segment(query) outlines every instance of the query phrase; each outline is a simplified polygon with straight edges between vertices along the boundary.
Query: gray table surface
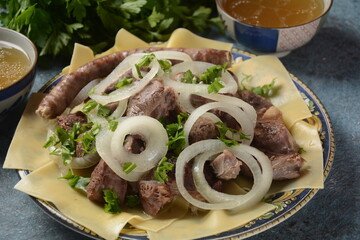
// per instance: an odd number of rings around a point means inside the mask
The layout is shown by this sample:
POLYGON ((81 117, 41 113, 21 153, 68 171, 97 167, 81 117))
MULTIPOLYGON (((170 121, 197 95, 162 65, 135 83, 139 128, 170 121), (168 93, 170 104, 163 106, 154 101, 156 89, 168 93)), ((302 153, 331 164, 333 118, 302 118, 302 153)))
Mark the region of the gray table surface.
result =
MULTIPOLYGON (((360 239, 360 180, 360 99, 360 2, 356 0, 336 0, 325 25, 310 43, 281 59, 286 68, 306 83, 322 101, 332 120, 335 135, 336 147, 334 164, 329 176, 325 183, 325 189, 320 191, 307 205, 288 220, 250 239, 360 239)), ((19 178, 15 171, 0 169, 0 239, 88 239, 81 235, 63 226, 49 217, 26 195, 13 189, 19 178)), ((21 105, 0 124, 0 166, 3 163, 6 153, 24 106, 21 105)), ((49 68, 39 67, 34 86, 32 92, 36 91, 49 79, 59 72, 66 63, 62 61, 51 61, 49 68)))

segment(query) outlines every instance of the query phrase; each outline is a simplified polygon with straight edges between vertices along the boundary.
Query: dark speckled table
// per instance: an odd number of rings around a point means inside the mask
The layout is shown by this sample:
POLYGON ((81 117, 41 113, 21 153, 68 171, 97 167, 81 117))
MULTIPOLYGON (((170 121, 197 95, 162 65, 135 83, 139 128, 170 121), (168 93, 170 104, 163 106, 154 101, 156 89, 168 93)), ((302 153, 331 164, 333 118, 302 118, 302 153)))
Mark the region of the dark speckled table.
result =
MULTIPOLYGON (((336 147, 334 164, 329 176, 325 183, 325 189, 320 191, 307 205, 288 220, 250 239, 360 239, 360 103, 360 4, 360 0, 336 0, 326 23, 320 31, 310 43, 281 59, 286 68, 306 83, 321 100, 328 111, 333 124, 336 143, 336 147)), ((88 239, 81 235, 68 229, 50 218, 26 195, 13 189, 19 178, 14 170, 6 170, 0 169, 0 239, 88 239)), ((0 124, 0 166, 3 163, 6 153, 24 106, 20 106, 0 124)), ((65 61, 53 61, 50 68, 39 67, 33 91, 37 91, 45 82, 56 74, 65 65, 65 61)))

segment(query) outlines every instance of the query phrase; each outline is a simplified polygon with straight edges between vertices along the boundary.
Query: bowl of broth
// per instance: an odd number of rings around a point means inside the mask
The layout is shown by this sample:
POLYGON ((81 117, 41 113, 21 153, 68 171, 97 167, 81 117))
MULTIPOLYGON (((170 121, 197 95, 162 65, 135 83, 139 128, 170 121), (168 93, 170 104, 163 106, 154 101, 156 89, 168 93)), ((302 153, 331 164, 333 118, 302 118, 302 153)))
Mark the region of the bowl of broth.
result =
POLYGON ((0 120, 17 105, 25 99, 33 86, 36 71, 37 55, 37 50, 33 43, 25 36, 15 31, 5 28, 0 27, 0 120))
POLYGON ((229 35, 249 50, 256 53, 275 54, 282 57, 291 51, 304 45, 312 39, 323 23, 332 5, 332 0, 236 0, 216 0, 217 8, 220 16, 224 22, 229 35))

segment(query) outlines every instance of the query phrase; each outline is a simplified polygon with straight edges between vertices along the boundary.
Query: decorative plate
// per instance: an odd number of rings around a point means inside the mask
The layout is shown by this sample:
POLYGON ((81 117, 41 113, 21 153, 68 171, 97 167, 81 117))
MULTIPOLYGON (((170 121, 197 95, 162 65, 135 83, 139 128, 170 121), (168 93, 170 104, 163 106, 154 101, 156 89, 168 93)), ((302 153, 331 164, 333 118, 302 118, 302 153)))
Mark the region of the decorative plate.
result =
MULTIPOLYGON (((255 235, 268 229, 284 221, 297 212, 313 198, 319 189, 299 189, 276 194, 267 200, 276 206, 275 209, 249 222, 245 225, 241 227, 215 235, 206 237, 206 239, 228 239, 232 238, 243 239, 255 235)), ((293 81, 307 103, 313 115, 313 116, 306 120, 318 128, 323 147, 323 152, 324 180, 328 175, 333 163, 335 147, 333 131, 330 119, 325 109, 316 95, 301 81, 291 74, 290 74, 293 81)), ((60 223, 74 231, 94 239, 101 239, 95 233, 73 221, 65 216, 51 203, 32 197, 35 203, 41 207, 48 215, 60 223)), ((47 92, 60 81, 61 76, 57 76, 50 80, 41 88, 39 92, 47 92)), ((242 57, 245 60, 255 56, 234 48, 232 52, 234 58, 242 57)), ((146 235, 133 235, 121 234, 119 238, 126 239, 147 239, 146 235)), ((18 170, 18 175, 22 178, 27 175, 30 171, 18 170)))

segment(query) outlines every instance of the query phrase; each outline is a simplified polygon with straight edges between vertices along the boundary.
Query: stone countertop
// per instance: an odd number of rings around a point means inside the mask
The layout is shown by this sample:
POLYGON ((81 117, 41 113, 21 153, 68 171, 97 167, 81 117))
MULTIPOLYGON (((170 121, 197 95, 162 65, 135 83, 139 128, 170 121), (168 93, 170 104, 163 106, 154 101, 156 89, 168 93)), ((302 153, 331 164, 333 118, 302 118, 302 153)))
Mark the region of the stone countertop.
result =
MULTIPOLYGON (((360 1, 356 0, 348 1, 335 1, 332 9, 324 26, 310 43, 281 59, 288 70, 308 85, 320 99, 329 113, 333 125, 336 144, 335 157, 333 167, 325 183, 325 189, 319 191, 313 199, 302 209, 286 221, 249 239, 360 239, 360 174, 360 103, 359 99, 360 83, 360 1)), ((13 189, 19 178, 16 171, 0 169, 0 181, 2 185, 0 189, 0 239, 87 239, 87 238, 63 226, 49 217, 26 195, 13 189)), ((4 161, 6 153, 24 106, 23 104, 7 117, 0 125, 0 165, 4 161)), ((36 80, 32 91, 36 91, 49 79, 59 72, 66 63, 55 60, 50 68, 38 68, 36 80)))

